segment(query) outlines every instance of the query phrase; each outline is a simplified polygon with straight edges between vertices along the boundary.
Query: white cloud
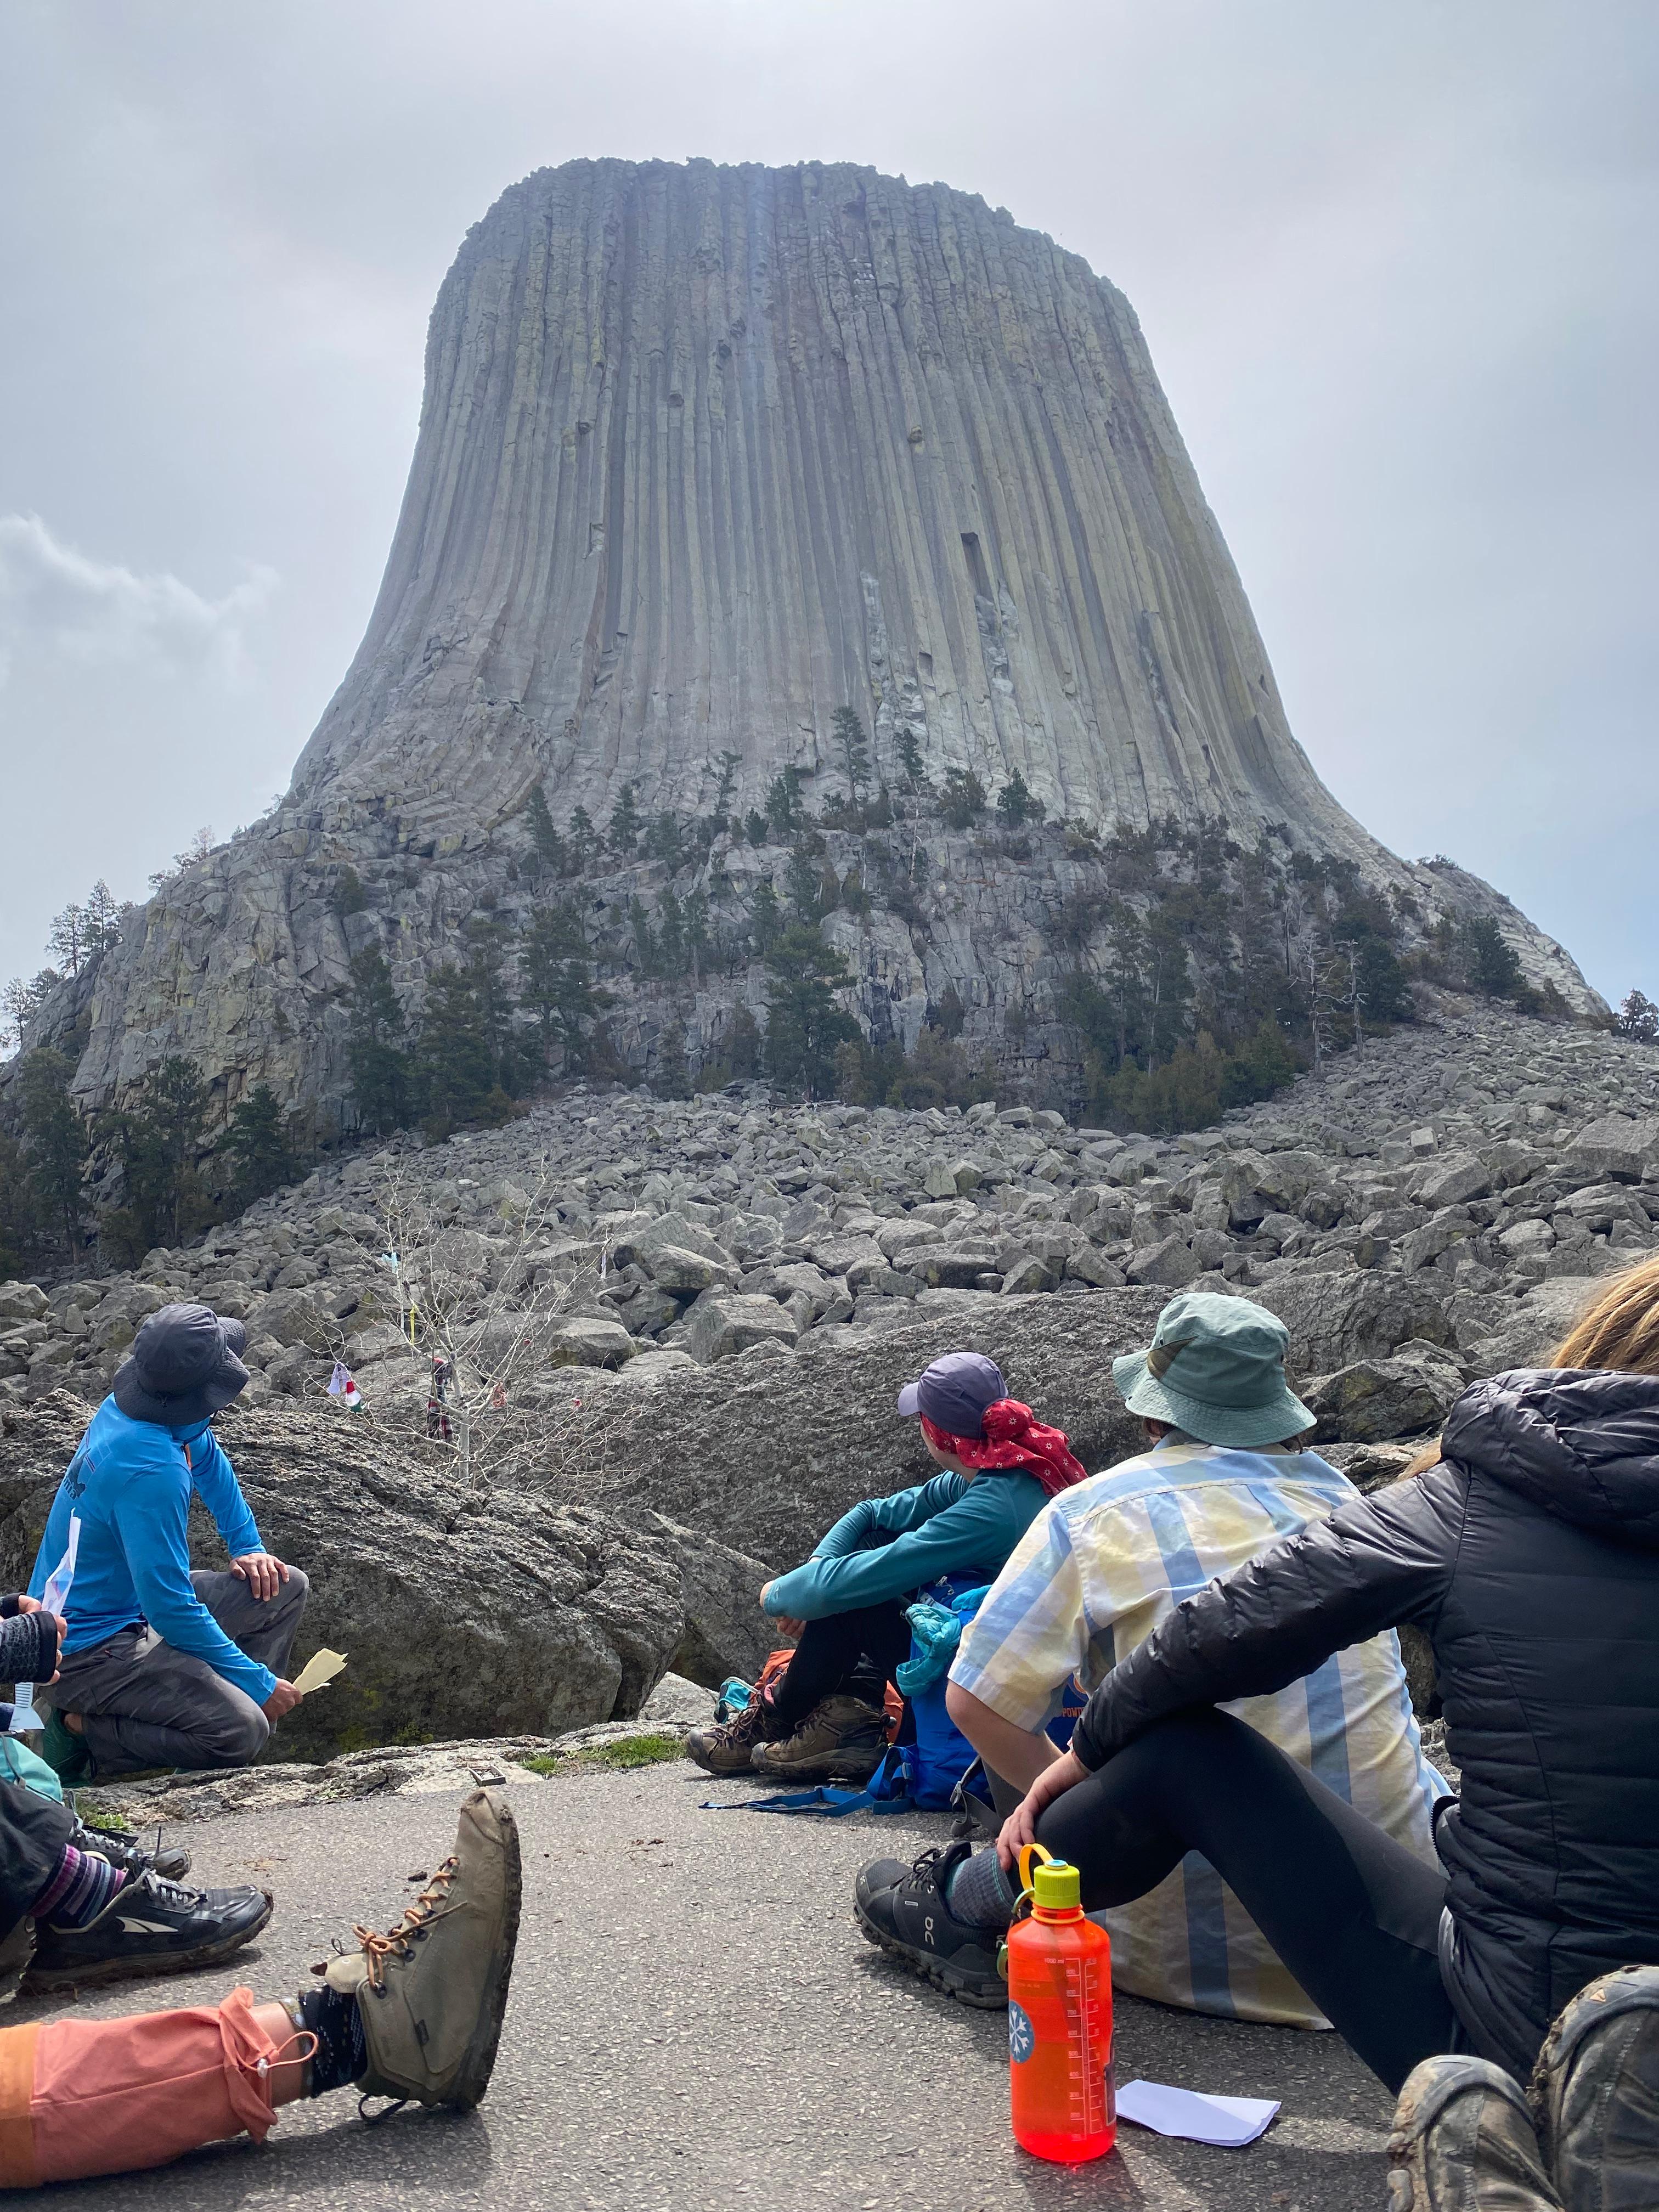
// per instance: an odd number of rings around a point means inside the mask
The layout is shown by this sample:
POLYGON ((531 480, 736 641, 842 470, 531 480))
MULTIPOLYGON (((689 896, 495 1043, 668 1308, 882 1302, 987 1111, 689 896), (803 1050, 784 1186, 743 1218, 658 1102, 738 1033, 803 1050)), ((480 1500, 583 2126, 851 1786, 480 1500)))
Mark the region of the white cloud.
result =
POLYGON ((14 657, 25 649, 84 663, 143 662, 175 671, 208 670, 231 684, 240 676, 244 626, 269 599, 277 582, 276 570, 250 562, 244 580, 216 600, 205 598, 169 571, 139 574, 124 566, 96 560, 60 542, 39 515, 14 513, 0 515, 0 684, 4 682, 14 657))

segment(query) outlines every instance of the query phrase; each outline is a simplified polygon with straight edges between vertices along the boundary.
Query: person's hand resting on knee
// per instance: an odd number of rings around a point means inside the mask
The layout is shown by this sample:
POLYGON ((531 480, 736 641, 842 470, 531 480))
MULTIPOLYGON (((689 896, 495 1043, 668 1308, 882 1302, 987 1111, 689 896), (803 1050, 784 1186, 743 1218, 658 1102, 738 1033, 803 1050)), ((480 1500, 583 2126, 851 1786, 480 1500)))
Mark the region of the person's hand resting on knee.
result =
POLYGON ((1068 1748, 1036 1778, 1025 1796, 1004 1823, 997 1839, 998 1859, 1006 1874, 1016 1871, 1020 1850, 1036 1840, 1036 1826, 1043 1812, 1060 1796, 1086 1778, 1090 1771, 1068 1748))
POLYGON ((253 1552, 232 1559, 231 1573, 249 1583, 251 1595, 262 1602, 269 1601, 277 1595, 281 1586, 290 1579, 289 1567, 273 1555, 264 1552, 253 1552))
MULTIPOLYGON (((805 1626, 804 1620, 792 1617, 780 1615, 773 1617, 773 1626, 787 1638, 798 1642, 805 1626)), ((769 1581, 762 1589, 759 1601, 762 1610, 765 1610, 768 1595, 774 1584, 769 1581)))

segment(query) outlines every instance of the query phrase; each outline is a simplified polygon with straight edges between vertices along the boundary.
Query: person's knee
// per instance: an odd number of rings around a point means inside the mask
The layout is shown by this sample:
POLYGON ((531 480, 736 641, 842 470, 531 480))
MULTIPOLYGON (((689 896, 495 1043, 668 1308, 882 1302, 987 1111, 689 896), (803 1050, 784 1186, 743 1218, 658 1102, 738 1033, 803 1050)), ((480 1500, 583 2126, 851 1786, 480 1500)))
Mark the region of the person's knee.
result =
POLYGON ((298 1613, 304 1606, 308 1597, 310 1588, 308 1577, 303 1570, 289 1564, 287 1581, 278 1588, 277 1601, 287 1611, 298 1613))
POLYGON ((204 1725, 195 1733, 209 1763, 215 1765, 240 1765, 250 1763, 264 1750, 270 1734, 270 1723, 260 1708, 249 1700, 223 1705, 205 1718, 204 1725))
POLYGON ((975 1717, 983 1709, 980 1701, 953 1680, 947 1680, 945 1693, 945 1706, 948 1717, 976 1751, 981 1749, 975 1733, 975 1717))

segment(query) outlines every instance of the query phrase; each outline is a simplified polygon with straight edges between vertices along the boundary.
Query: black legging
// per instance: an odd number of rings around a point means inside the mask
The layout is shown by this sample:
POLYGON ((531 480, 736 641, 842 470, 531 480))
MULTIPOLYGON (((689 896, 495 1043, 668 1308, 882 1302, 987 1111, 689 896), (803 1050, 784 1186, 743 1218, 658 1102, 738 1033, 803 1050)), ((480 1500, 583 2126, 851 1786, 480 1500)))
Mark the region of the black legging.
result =
POLYGON ((1190 1850, 1200 1852, 1230 1887, 1296 1979, 1367 2065, 1395 2092, 1421 2058, 1453 2049, 1457 2023, 1437 1970, 1438 1934, 1445 1876, 1384 1833, 1246 1723, 1212 1710, 1162 1722, 1058 1800, 1039 1819, 1036 1837, 1052 1852, 1079 1867, 1084 1905, 1090 1911, 1133 1902, 1167 1876, 1190 1850))
POLYGON ((909 1656, 911 1632, 901 1602, 892 1601, 806 1622, 792 1662, 770 1697, 775 1721, 794 1729, 820 1700, 838 1692, 851 1692, 878 1706, 897 1665, 909 1656))

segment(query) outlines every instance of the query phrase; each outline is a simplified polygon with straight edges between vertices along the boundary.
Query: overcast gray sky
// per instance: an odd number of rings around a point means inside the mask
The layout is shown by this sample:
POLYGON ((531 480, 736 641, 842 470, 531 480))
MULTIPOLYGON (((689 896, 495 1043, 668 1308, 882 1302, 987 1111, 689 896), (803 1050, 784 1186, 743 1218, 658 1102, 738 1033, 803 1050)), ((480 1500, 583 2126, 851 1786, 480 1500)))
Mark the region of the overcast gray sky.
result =
POLYGON ((0 14, 0 977, 40 966, 50 915, 100 875, 128 897, 204 823, 225 836, 276 793, 361 637, 388 546, 416 427, 426 315, 463 233, 517 177, 576 155, 852 160, 976 191, 1077 251, 1127 291, 1254 605, 1299 737, 1335 793, 1374 831, 1407 856, 1442 851, 1489 878, 1568 945, 1604 994, 1659 990, 1655 582, 1659 574, 1658 9, 1650 0, 1395 0, 1387 9, 1309 0, 277 0, 267 7, 8 0, 0 14))

